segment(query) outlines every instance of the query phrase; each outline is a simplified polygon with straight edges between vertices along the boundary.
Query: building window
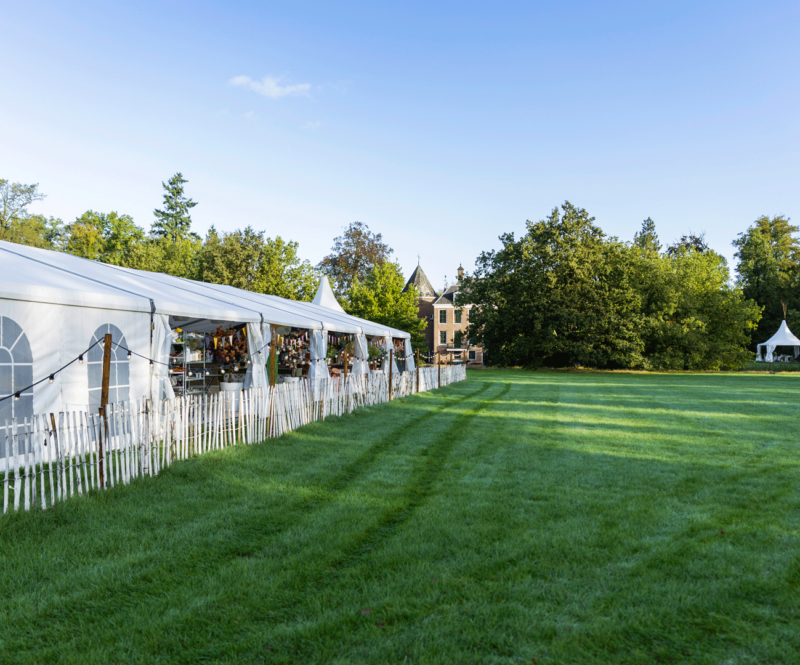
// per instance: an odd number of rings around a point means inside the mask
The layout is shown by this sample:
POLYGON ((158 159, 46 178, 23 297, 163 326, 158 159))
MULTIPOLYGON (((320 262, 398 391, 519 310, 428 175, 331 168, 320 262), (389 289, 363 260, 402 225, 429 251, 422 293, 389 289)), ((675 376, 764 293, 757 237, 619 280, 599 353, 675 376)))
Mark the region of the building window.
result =
POLYGON ((447 341, 447 335, 446 331, 440 331, 439 336, 439 343, 443 345, 446 345, 447 341))
POLYGON ((129 362, 127 358, 127 343, 121 330, 112 324, 106 324, 97 329, 91 339, 90 344, 100 343, 92 347, 88 354, 87 370, 88 374, 90 412, 96 412, 99 408, 101 403, 102 383, 102 370, 104 350, 103 342, 105 334, 110 333, 112 337, 108 403, 112 404, 129 400, 130 394, 129 362))
POLYGON ((455 323, 457 324, 461 324, 462 322, 462 311, 460 310, 455 310, 454 314, 455 318, 455 323))
POLYGON ((442 324, 446 324, 447 322, 447 310, 442 308, 439 312, 439 323, 442 324))
POLYGON ((454 347, 457 348, 461 348, 462 346, 462 332, 457 330, 454 334, 454 347))
MULTIPOLYGON (((29 342, 21 327, 14 320, 0 315, 0 397, 5 397, 20 392, 20 399, 9 398, 0 402, 0 458, 6 456, 5 445, 6 440, 5 421, 16 418, 21 425, 25 418, 33 419, 33 389, 28 387, 33 383, 32 356, 29 342)), ((24 454, 24 443, 20 442, 19 452, 24 454)))
POLYGON ((468 359, 472 361, 476 360, 477 358, 476 351, 474 350, 470 350, 468 353, 468 359))

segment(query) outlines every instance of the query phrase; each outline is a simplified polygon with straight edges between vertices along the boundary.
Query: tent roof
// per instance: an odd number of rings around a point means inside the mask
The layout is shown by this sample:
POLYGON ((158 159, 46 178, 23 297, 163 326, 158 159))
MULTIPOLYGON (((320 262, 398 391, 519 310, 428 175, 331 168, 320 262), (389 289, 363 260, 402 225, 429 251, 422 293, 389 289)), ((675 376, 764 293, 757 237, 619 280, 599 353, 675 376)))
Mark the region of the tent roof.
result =
POLYGON ((757 345, 758 347, 765 346, 796 346, 800 347, 800 340, 790 330, 785 320, 783 320, 778 330, 770 339, 763 343, 757 345))
POLYGON ((387 335, 406 338, 410 334, 348 315, 342 310, 260 294, 225 285, 210 284, 167 275, 105 264, 62 253, 0 241, 0 261, 3 276, 13 276, 13 280, 0 280, 0 298, 105 309, 145 312, 150 313, 152 303, 157 313, 200 319, 242 322, 265 322, 277 325, 350 333, 364 332, 369 335, 387 335))
POLYGON ((345 313, 335 296, 329 283, 327 276, 323 275, 321 278, 319 286, 315 296, 313 300, 313 304, 322 306, 343 313, 345 313))

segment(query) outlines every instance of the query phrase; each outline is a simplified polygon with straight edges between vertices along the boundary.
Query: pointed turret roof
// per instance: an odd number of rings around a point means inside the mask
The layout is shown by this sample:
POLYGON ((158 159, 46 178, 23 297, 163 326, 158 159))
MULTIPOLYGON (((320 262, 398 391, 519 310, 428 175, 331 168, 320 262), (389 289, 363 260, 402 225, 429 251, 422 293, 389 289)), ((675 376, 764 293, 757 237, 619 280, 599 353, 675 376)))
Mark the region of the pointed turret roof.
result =
POLYGON ((402 292, 406 292, 412 284, 416 287, 419 297, 424 297, 435 298, 437 295, 429 280, 422 269, 420 265, 418 265, 411 275, 402 292))
POLYGON ((344 313, 344 310, 338 302, 331 288, 327 277, 323 275, 320 282, 317 292, 312 302, 316 305, 320 305, 327 308, 344 313))

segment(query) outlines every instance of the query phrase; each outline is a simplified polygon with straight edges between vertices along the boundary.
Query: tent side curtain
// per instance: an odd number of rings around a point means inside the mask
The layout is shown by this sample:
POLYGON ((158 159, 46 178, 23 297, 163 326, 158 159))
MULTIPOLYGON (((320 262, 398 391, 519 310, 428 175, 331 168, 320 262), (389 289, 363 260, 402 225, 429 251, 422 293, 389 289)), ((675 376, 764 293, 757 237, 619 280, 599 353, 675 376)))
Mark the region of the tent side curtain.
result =
POLYGON ((308 375, 310 380, 325 379, 329 378, 329 373, 326 361, 327 353, 327 343, 328 335, 323 331, 312 331, 310 334, 310 363, 308 375))
POLYGON ((397 361, 394 357, 392 336, 386 336, 383 338, 387 354, 386 357, 386 362, 383 363, 383 372, 388 374, 390 366, 389 359, 389 353, 392 352, 392 360, 391 365, 393 365, 392 371, 396 374, 398 371, 397 361))
POLYGON ((357 334, 355 338, 354 349, 353 374, 359 375, 368 374, 369 372, 368 355, 368 344, 365 334, 357 334))
POLYGON ((266 361, 269 351, 267 347, 271 340, 269 327, 265 328, 267 339, 262 336, 261 324, 247 323, 247 329, 248 349, 249 359, 245 379, 245 389, 254 388, 264 388, 267 386, 266 365, 266 361))
POLYGON ((406 362, 405 366, 407 371, 415 371, 415 364, 413 351, 410 339, 405 339, 404 342, 405 362, 406 362))
POLYGON ((151 395, 154 400, 173 399, 175 395, 171 384, 169 372, 169 362, 171 346, 175 336, 170 326, 168 315, 159 314, 154 316, 153 325, 153 342, 152 346, 154 363, 151 375, 151 395))

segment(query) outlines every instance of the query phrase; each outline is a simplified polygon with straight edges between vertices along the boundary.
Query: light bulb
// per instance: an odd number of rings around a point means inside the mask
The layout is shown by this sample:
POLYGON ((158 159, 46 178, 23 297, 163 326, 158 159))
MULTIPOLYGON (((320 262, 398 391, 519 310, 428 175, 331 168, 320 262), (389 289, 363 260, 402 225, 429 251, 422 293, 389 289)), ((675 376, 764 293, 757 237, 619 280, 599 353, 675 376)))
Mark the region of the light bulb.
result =
POLYGON ((153 366, 154 363, 152 359, 149 362, 150 366, 153 366))
POLYGON ((130 360, 132 355, 130 349, 127 353, 127 359, 130 360))
POLYGON ((52 373, 49 377, 49 383, 54 383, 54 376, 52 373))
POLYGON ((20 394, 18 391, 16 394, 15 392, 14 399, 15 401, 19 401, 20 399, 20 394))
POLYGON ((79 360, 80 365, 81 364, 83 364, 83 355, 80 355, 78 360, 79 360))

